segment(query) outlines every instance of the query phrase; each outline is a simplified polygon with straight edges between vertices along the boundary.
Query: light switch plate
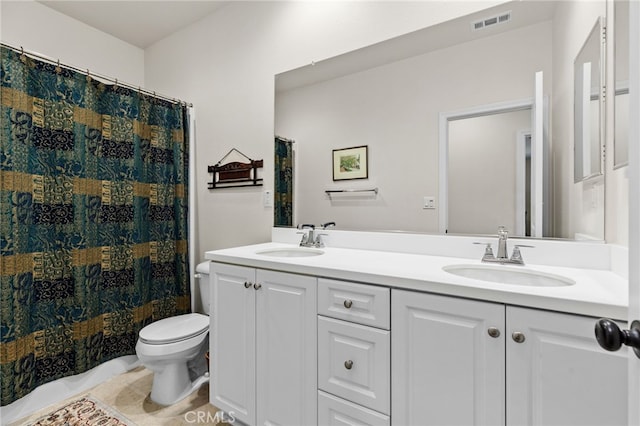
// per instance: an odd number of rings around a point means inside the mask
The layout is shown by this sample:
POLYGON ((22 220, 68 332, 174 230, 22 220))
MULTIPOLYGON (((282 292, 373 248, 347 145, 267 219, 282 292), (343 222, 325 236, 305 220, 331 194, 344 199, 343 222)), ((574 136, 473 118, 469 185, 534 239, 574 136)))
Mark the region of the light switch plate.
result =
POLYGON ((272 191, 270 190, 264 190, 263 193, 263 206, 266 207, 273 207, 273 198, 272 191))

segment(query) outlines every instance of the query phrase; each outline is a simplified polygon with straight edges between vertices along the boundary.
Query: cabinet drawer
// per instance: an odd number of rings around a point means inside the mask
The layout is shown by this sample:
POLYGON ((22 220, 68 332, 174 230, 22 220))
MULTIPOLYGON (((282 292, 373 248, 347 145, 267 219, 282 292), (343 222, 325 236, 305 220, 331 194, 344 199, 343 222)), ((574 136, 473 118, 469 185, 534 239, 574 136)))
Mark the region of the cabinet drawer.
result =
POLYGON ((390 426, 390 417, 380 413, 318 390, 318 425, 327 426, 355 426, 390 426))
POLYGON ((374 328, 323 317, 318 317, 318 385, 320 389, 372 409, 388 415, 390 411, 390 332, 374 328))
POLYGON ((390 326, 390 292, 389 288, 347 282, 328 279, 318 279, 318 314, 359 323, 389 330, 390 326))

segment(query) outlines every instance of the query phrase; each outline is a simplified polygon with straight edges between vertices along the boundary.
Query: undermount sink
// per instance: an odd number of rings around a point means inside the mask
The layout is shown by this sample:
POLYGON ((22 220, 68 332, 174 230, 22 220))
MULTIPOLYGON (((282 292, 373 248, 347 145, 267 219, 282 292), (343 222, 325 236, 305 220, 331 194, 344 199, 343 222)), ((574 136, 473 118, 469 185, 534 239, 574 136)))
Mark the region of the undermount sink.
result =
POLYGON ((313 248, 297 247, 293 247, 289 248, 278 248, 262 250, 255 253, 264 256, 279 257, 311 257, 318 256, 324 254, 323 250, 313 248))
POLYGON ((501 265, 452 265, 441 268, 446 272, 463 277, 496 283, 537 287, 558 287, 574 285, 575 281, 566 277, 519 267, 512 267, 501 265))

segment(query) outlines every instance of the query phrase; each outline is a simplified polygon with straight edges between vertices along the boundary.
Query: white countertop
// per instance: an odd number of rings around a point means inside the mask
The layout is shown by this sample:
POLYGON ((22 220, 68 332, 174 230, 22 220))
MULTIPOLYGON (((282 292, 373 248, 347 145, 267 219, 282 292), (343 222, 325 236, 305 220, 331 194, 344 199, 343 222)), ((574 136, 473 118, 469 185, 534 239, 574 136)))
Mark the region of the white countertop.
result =
POLYGON ((344 248, 324 247, 322 255, 311 257, 274 257, 258 254, 259 251, 277 248, 292 248, 297 246, 292 244, 272 242, 268 243, 205 252, 205 258, 213 261, 315 276, 352 281, 395 288, 421 291, 542 309, 579 314, 596 317, 605 317, 626 321, 628 302, 628 281, 609 270, 576 268, 531 264, 527 264, 524 268, 569 278, 575 281, 575 285, 556 287, 538 287, 495 283, 462 277, 443 271, 442 266, 461 264, 470 265, 481 264, 480 260, 452 257, 344 248))

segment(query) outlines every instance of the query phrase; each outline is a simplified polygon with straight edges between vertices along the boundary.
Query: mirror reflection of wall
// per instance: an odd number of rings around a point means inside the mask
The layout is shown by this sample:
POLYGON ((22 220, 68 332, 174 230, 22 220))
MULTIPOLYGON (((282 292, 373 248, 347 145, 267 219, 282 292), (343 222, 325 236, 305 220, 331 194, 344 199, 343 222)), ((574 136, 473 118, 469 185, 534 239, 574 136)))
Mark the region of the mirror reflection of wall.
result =
POLYGON ((615 0, 614 5, 614 50, 615 97, 614 116, 614 127, 615 131, 614 140, 614 167, 620 167, 628 164, 628 137, 629 115, 629 92, 628 81, 629 59, 629 0, 615 0))
POLYGON ((551 71, 551 28, 549 22, 542 22, 502 34, 496 34, 345 76, 276 93, 276 132, 295 139, 298 152, 297 166, 296 217, 305 222, 318 223, 334 220, 344 229, 402 230, 420 232, 438 232, 438 161, 439 114, 443 111, 500 101, 526 98, 532 95, 534 73, 541 69, 551 71), (331 151, 335 149, 368 144, 370 176, 367 181, 351 182, 332 182, 331 151), (330 200, 325 195, 325 189, 379 187, 378 197, 361 199, 343 197, 330 200), (436 210, 423 209, 423 199, 428 196, 436 196, 436 210), (524 51, 523 45, 531 46, 524 51))
MULTIPOLYGON (((297 149, 295 214, 299 221, 317 223, 335 220, 341 229, 368 230, 393 230, 440 233, 439 154, 439 114, 478 106, 532 98, 534 94, 533 76, 539 71, 544 71, 544 95, 549 101, 549 164, 552 184, 550 202, 546 204, 552 223, 546 236, 570 239, 581 233, 597 240, 604 240, 604 192, 600 184, 594 197, 591 185, 573 184, 573 62, 595 19, 606 12, 605 2, 561 1, 552 2, 519 1, 512 2, 357 51, 281 74, 276 77, 275 132, 295 139, 297 149), (332 182, 331 150, 360 145, 369 146, 369 179, 356 182, 332 182), (484 32, 470 31, 471 21, 510 10, 511 21, 484 32), (344 197, 331 199, 324 194, 326 189, 371 187, 379 190, 375 197, 344 197), (423 209, 425 197, 435 197, 435 209, 423 209), (367 63, 359 69, 358 62, 367 63)), ((495 230, 469 230, 464 232, 495 234, 495 230)))

